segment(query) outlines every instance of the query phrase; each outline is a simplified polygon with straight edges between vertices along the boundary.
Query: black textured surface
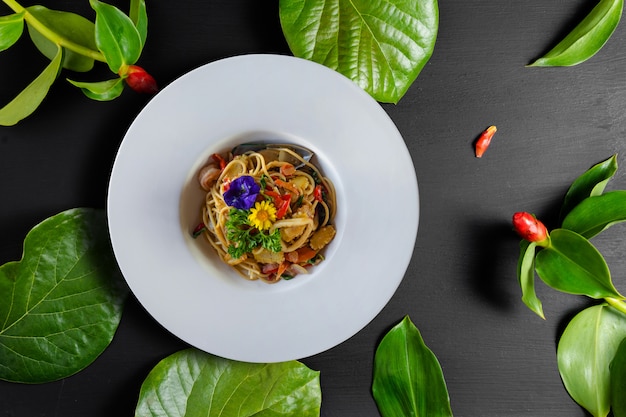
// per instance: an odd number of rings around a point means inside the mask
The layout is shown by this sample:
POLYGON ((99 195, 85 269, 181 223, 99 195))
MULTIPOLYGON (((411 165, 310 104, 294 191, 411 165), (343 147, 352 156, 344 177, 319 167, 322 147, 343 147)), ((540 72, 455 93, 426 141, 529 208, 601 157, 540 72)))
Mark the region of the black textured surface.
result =
MULTIPOLYGON (((584 64, 570 68, 537 69, 524 66, 545 52, 596 4, 581 0, 508 2, 447 0, 440 2, 440 30, 433 57, 398 105, 383 105, 403 136, 416 166, 421 202, 421 218, 414 255, 400 288, 382 312, 360 332, 336 348, 301 361, 321 372, 323 417, 379 416, 370 391, 373 354, 383 334, 408 314, 442 364, 455 416, 472 417, 532 416, 537 417, 571 417, 587 415, 567 395, 556 368, 556 344, 566 322, 587 301, 538 286, 538 295, 543 301, 547 319, 543 322, 522 304, 515 273, 519 244, 509 225, 514 211, 531 211, 550 223, 555 219, 564 192, 575 177, 592 165, 626 149, 626 51, 626 27, 622 23, 601 52, 584 64), (474 158, 472 143, 477 135, 491 123, 499 129, 483 159, 474 158)), ((127 127, 149 99, 126 92, 120 99, 107 103, 91 102, 65 82, 57 82, 38 112, 15 127, 0 127, 0 263, 19 259, 25 234, 40 221, 63 210, 79 206, 104 207, 110 166, 127 127)), ((141 381, 160 359, 186 346, 159 326, 131 296, 113 343, 91 366, 73 377, 45 385, 23 385, 0 382, 0 414, 7 417, 36 416, 92 417, 133 416, 141 381)), ((140 62, 163 86, 197 66, 223 57, 256 52, 290 54, 279 25, 277 3, 248 0, 190 0, 183 2, 148 2, 149 24, 148 42, 140 62)), ((0 99, 6 102, 45 65, 27 41, 0 54, 0 99)), ((596 241, 610 264, 617 288, 626 289, 623 228, 616 227, 596 241)), ((62 1, 48 7, 90 13, 87 2, 62 1)), ((626 188, 626 174, 620 170, 608 188, 626 188)), ((393 204, 402 204, 402 196, 380 207, 382 213, 393 213, 393 204)), ((386 160, 377 169, 384 175, 386 160)))

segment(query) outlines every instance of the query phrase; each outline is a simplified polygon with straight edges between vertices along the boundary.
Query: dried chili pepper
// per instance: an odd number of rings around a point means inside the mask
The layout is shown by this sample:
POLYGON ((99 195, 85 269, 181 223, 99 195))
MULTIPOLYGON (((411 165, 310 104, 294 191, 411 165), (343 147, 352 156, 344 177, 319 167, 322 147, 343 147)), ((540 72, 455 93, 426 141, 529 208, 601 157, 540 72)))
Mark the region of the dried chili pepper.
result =
POLYGON ((480 159, 489 146, 492 139, 497 130, 496 126, 492 125, 487 128, 478 138, 475 143, 475 156, 480 159))

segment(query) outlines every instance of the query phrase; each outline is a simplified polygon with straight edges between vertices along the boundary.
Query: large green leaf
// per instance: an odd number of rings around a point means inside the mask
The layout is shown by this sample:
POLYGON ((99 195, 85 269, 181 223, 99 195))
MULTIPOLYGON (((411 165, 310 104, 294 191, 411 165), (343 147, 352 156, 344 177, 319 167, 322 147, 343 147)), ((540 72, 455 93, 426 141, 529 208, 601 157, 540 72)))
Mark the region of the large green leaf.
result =
POLYGON ((539 251, 535 259, 535 268, 540 278, 548 285, 557 290, 572 294, 585 295, 596 299, 609 297, 622 298, 613 285, 609 269, 603 257, 589 241, 575 232, 565 229, 554 229, 550 235, 550 246, 539 251))
POLYGON ((601 195, 610 179, 614 176, 618 168, 617 155, 611 157, 595 165, 588 170, 576 179, 569 188, 565 196, 561 210, 560 218, 562 219, 576 206, 587 197, 601 195))
POLYGON ((407 315, 403 320, 386 334, 380 343, 375 354, 372 389, 373 395, 382 417, 447 417, 452 416, 448 392, 441 367, 435 355, 425 344, 418 330, 410 320, 407 315))
POLYGON ((13 45, 21 36, 23 32, 24 22, 24 10, 22 12, 0 17, 0 51, 4 51, 13 45))
POLYGON ((319 373, 296 361, 270 364, 239 362, 225 359, 194 349, 188 349, 176 353, 162 360, 150 373, 142 385, 134 417, 154 417, 158 416, 177 417, 318 417, 320 412, 321 400, 319 373))
POLYGON ((104 210, 73 209, 58 214, 35 226, 25 238, 23 260, 8 263, 0 267, 0 379, 17 382, 40 383, 67 377, 90 365, 111 342, 120 320, 123 301, 127 291, 112 255, 104 210))
MULTIPOLYGON (((88 50, 96 52, 97 48, 94 35, 95 27, 93 23, 87 19, 74 13, 62 11, 51 10, 43 6, 37 5, 26 8, 28 12, 36 18, 39 23, 43 24, 48 32, 45 36, 29 22, 28 27, 29 35, 36 46, 48 59, 54 59, 59 44, 63 42, 78 45, 88 50), (53 36, 54 40, 48 38, 53 36)), ((64 47, 63 68, 79 72, 86 72, 92 69, 94 65, 94 59, 64 47)))
POLYGON ((614 357, 610 365, 611 407, 612 407, 613 417, 626 417, 626 395, 624 395, 624 383, 626 380, 626 337, 620 344, 614 357))
POLYGON ((522 293, 522 300, 527 307, 541 317, 545 319, 541 301, 538 298, 535 291, 535 255, 537 246, 536 242, 530 242, 523 239, 520 243, 520 255, 518 261, 518 266, 517 271, 518 279, 522 293))
POLYGON ((11 101, 0 110, 0 125, 7 126, 12 126, 33 113, 41 103, 48 93, 49 89, 56 79, 61 68, 62 56, 62 48, 57 47, 57 53, 50 63, 36 79, 34 80, 11 101))
POLYGON ((96 42, 99 49, 105 57, 111 71, 117 74, 124 65, 133 65, 140 57, 143 45, 141 35, 131 18, 114 6, 95 0, 90 0, 90 5, 96 12, 95 32, 96 42))
MULTIPOLYGON (((558 368, 565 386, 571 397, 595 417, 604 417, 608 414, 610 406, 610 375, 609 366, 615 355, 619 345, 626 336, 626 315, 606 305, 598 305, 586 309, 577 314, 567 326, 558 344, 557 355, 558 368)), ((624 395, 623 386, 623 380, 620 380, 620 395, 624 395)))
POLYGON ((587 60, 597 53, 604 45, 613 33, 620 21, 623 8, 623 0, 600 0, 591 12, 561 41, 551 50, 541 58, 532 63, 530 66, 540 67, 559 66, 570 66, 579 64, 587 60))
POLYGON ((574 231, 587 238, 591 238, 612 225, 621 222, 626 221, 626 191, 622 190, 618 190, 585 199, 568 214, 563 221, 562 227, 574 231))
POLYGON ((296 56, 314 61, 334 69, 354 81, 378 101, 397 103, 414 81, 432 55, 437 35, 439 14, 437 0, 280 0, 280 19, 284 35, 292 52, 296 56))

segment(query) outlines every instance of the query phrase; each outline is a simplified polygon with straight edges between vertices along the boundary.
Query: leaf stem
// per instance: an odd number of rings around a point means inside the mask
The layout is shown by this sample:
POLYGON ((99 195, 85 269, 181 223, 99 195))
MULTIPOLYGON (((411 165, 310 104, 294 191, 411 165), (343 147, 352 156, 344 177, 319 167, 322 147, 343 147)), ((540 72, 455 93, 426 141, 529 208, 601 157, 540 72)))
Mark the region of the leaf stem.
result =
POLYGON ((44 24, 36 18, 15 0, 1 0, 6 4, 16 13, 24 12, 24 18, 29 24, 46 38, 62 47, 100 62, 106 62, 104 55, 98 51, 86 47, 73 42, 68 39, 58 35, 58 34, 51 30, 44 24))
POLYGON ((615 298, 609 297, 605 298, 605 300, 608 304, 624 314, 626 314, 626 303, 623 301, 615 298))

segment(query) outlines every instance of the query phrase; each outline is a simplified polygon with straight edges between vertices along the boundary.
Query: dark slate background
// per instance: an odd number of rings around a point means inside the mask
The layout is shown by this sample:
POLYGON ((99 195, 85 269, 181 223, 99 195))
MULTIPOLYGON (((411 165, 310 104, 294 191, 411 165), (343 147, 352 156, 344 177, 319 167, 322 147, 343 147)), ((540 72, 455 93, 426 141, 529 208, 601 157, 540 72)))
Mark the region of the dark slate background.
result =
MULTIPOLYGON (((561 199, 569 184, 590 166, 614 154, 626 151, 626 51, 626 23, 621 25, 598 55, 578 67, 541 69, 524 67, 551 47, 591 10, 596 1, 579 0, 507 2, 491 0, 442 0, 440 4, 440 29, 433 57, 398 105, 382 104, 403 135, 416 167, 421 203, 420 225, 413 259, 395 296, 378 316, 358 334, 333 349, 301 361, 321 373, 323 417, 379 416, 370 391, 373 354, 383 334, 408 314, 442 365, 455 415, 469 417, 531 416, 536 417, 573 417, 586 415, 565 392, 556 365, 556 343, 568 320, 589 302, 583 298, 561 294, 538 284, 547 319, 542 321, 522 304, 515 272, 519 244, 509 225, 514 211, 533 211, 550 225, 555 221, 561 199), (474 158, 472 143, 490 123, 499 129, 483 159, 474 158)), ((58 81, 38 111, 15 127, 0 127, 0 263, 19 259, 25 234, 39 221, 74 206, 104 208, 109 174, 115 153, 128 126, 150 98, 127 92, 120 99, 106 103, 92 102, 64 81, 58 81)), ((160 359, 187 346, 159 326, 131 296, 113 343, 92 365, 75 376, 53 383, 32 386, 0 382, 0 414, 7 417, 70 416, 133 416, 141 382, 160 359)), ((148 2, 149 36, 141 62, 163 86, 192 69, 220 58, 249 53, 290 54, 280 28, 277 3, 252 0, 191 0, 174 2, 148 2)), ((46 63, 25 37, 17 45, 0 54, 0 100, 5 103, 41 71, 46 63)), ((617 287, 626 292, 623 227, 617 226, 594 240, 609 262, 617 287)), ((65 1, 44 5, 90 16, 88 2, 65 1)), ((608 188, 626 188, 626 171, 619 171, 608 188)), ((389 214, 402 197, 380 208, 389 214)), ((117 1, 119 8, 127 8, 127 2, 117 1)), ((383 176, 386 161, 381 161, 380 171, 383 176)), ((2 14, 10 13, 2 4, 2 14)))

